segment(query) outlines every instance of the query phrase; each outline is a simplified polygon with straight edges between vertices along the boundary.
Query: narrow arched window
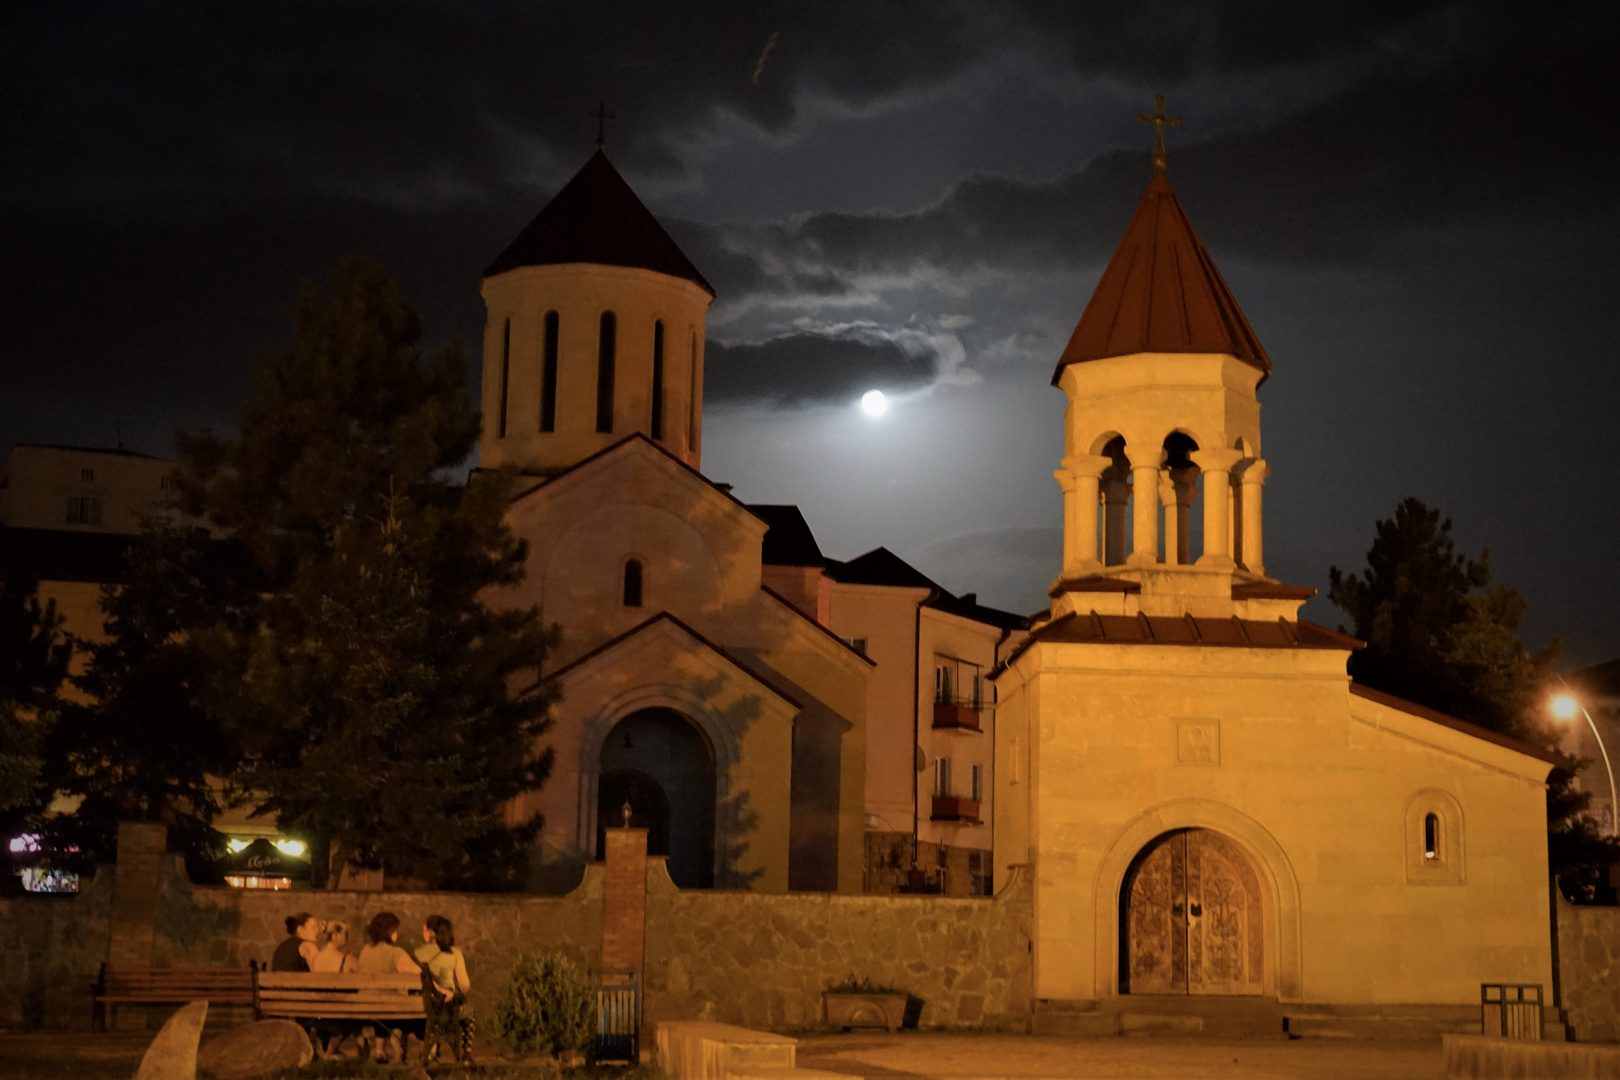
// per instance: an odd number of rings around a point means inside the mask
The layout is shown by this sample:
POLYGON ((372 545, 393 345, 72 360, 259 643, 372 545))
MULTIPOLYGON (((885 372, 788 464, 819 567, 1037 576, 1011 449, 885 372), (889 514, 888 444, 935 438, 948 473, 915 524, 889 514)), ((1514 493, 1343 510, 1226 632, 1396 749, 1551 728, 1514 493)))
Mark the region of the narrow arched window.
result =
POLYGON ((691 451, 696 451, 698 436, 698 401, 701 388, 696 334, 692 333, 691 338, 689 403, 687 447, 691 451))
POLYGON ((643 604, 643 563, 637 559, 630 559, 624 564, 623 583, 623 605, 628 608, 640 608, 643 604))
POLYGON ((543 360, 540 421, 540 431, 553 433, 555 425, 559 343, 559 312, 550 310, 544 318, 543 360))
POLYGON ((509 391, 511 323, 510 318, 504 321, 503 331, 499 399, 497 423, 498 437, 504 438, 507 432, 508 399, 509 391))
POLYGON ((1439 832, 1440 826, 1438 816, 1434 813, 1428 813, 1424 820, 1424 857, 1428 860, 1437 860, 1439 856, 1439 832))
POLYGON ((600 320, 596 431, 600 433, 611 433, 613 429, 616 338, 616 318, 613 312, 603 312, 600 320))
POLYGON ((655 322, 654 329, 652 365, 651 414, 651 437, 656 440, 662 440, 664 436, 664 323, 660 320, 655 322))

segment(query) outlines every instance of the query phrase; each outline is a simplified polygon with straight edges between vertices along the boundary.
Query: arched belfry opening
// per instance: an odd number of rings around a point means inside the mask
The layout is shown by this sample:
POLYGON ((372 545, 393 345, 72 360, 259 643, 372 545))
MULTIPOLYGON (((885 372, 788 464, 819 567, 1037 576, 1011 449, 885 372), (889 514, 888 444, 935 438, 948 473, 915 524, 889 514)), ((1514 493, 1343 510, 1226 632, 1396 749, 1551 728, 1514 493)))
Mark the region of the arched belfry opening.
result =
POLYGON ((1189 434, 1174 430, 1165 439, 1163 445, 1164 466, 1160 486, 1163 537, 1162 550, 1164 563, 1174 565, 1191 565, 1202 553, 1202 514, 1198 514, 1197 525, 1193 521, 1195 509, 1202 511, 1198 503, 1200 470, 1191 457, 1199 448, 1197 443, 1189 434))
POLYGON ((630 805, 630 826, 648 829, 648 854, 668 856, 667 868, 673 882, 681 888, 706 888, 714 886, 716 785, 715 754, 703 734, 687 717, 669 708, 653 708, 635 712, 621 720, 609 733, 600 752, 597 791, 597 858, 605 857, 605 827, 622 825, 625 805, 630 805))
POLYGON ((1251 856, 1238 843, 1213 829, 1189 828, 1163 834, 1148 843, 1130 864, 1120 891, 1119 989, 1121 994, 1228 995, 1259 995, 1265 987, 1265 915, 1261 880, 1251 856))
POLYGON ((1116 435, 1106 443, 1100 453, 1111 462, 1100 475, 1101 498, 1104 510, 1101 516, 1103 564, 1109 566, 1125 563, 1128 548, 1129 519, 1128 508, 1131 491, 1131 463, 1125 449, 1125 438, 1116 435))

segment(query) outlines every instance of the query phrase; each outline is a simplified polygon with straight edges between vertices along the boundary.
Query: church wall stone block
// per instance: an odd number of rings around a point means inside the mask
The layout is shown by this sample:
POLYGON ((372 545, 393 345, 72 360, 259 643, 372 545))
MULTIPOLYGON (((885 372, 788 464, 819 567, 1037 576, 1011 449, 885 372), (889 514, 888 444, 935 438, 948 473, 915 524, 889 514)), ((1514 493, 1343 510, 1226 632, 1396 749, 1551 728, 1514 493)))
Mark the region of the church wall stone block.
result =
MULTIPOLYGON (((1585 1042, 1611 1042, 1620 1040, 1620 908, 1573 905, 1559 895, 1557 902, 1557 919, 1561 1005, 1565 1009, 1572 1039, 1585 1042)), ((1544 994, 1551 1001, 1550 987, 1544 994)))

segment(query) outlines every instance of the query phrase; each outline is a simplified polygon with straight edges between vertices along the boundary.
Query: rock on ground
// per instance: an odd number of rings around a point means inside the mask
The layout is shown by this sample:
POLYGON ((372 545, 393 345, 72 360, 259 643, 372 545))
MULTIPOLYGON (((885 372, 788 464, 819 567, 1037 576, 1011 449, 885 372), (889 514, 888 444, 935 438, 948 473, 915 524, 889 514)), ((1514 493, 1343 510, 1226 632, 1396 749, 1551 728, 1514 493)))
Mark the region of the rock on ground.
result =
POLYGON ((183 1006, 162 1027, 147 1050, 135 1075, 135 1080, 194 1080, 197 1067, 199 1041, 208 1010, 208 1001, 199 1001, 183 1006))
POLYGON ((224 1032, 210 1041, 198 1056, 197 1064, 200 1071, 219 1080, 244 1080, 307 1064, 313 1060, 314 1049, 306 1032, 294 1021, 277 1019, 255 1021, 224 1032))

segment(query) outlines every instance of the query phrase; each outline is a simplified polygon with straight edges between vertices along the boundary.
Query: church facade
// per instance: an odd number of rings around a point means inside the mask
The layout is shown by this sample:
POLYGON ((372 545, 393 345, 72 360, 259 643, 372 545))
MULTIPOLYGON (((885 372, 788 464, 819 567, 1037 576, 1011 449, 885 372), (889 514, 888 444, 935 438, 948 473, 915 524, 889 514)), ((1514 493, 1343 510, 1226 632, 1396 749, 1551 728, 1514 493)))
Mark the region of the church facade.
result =
POLYGON ((1065 506, 1063 566, 1050 601, 997 673, 995 861, 999 870, 1026 863, 1034 873, 1035 998, 1077 1016, 1139 995, 1410 1008, 1414 1016, 1474 1018, 1484 983, 1552 985, 1545 803, 1550 754, 1352 683, 1345 665, 1359 642, 1299 619, 1299 606, 1313 593, 1266 576, 1262 495, 1267 474, 1257 393, 1273 366, 1169 186, 1163 159, 1059 362, 1052 382, 1067 394, 1064 456, 1056 473, 1065 506))

